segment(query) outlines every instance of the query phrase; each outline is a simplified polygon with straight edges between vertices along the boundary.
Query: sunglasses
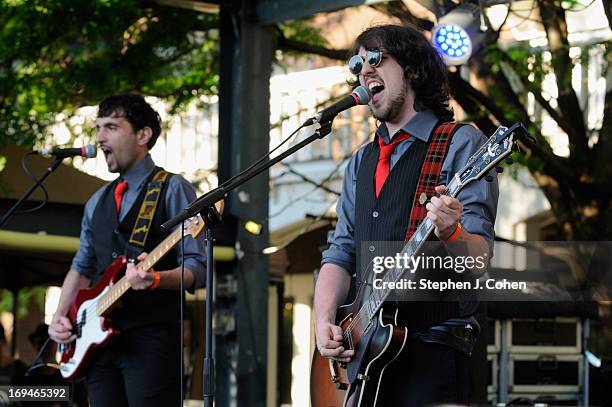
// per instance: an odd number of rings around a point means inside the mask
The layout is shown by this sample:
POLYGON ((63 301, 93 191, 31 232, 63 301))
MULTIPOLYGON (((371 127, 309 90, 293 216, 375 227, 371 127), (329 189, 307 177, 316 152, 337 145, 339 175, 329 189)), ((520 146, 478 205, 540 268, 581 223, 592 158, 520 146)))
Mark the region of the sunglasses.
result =
POLYGON ((383 52, 378 49, 367 50, 366 58, 365 59, 360 55, 354 55, 349 59, 348 63, 348 67, 351 73, 355 75, 359 75, 362 69, 365 62, 372 67, 376 67, 380 64, 383 59, 383 52))

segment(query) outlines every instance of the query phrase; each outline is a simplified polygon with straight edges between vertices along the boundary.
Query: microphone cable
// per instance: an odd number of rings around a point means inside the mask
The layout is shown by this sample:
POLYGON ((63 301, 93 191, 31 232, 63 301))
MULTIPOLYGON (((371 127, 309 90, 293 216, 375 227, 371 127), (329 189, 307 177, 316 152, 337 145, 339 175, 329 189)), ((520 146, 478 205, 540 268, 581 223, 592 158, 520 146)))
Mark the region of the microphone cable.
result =
POLYGON ((184 312, 185 299, 184 288, 185 255, 184 245, 185 233, 185 224, 183 220, 181 223, 181 263, 180 286, 180 353, 179 351, 180 359, 180 406, 183 407, 185 395, 184 382, 184 312))
POLYGON ((39 188, 42 190, 44 197, 41 203, 34 207, 29 209, 25 209, 17 212, 14 214, 26 214, 34 212, 40 209, 45 206, 48 202, 48 192, 44 184, 40 183, 39 178, 34 175, 29 169, 26 161, 29 156, 36 154, 36 152, 32 151, 28 151, 22 156, 21 161, 21 166, 24 171, 35 183, 39 183, 39 188))

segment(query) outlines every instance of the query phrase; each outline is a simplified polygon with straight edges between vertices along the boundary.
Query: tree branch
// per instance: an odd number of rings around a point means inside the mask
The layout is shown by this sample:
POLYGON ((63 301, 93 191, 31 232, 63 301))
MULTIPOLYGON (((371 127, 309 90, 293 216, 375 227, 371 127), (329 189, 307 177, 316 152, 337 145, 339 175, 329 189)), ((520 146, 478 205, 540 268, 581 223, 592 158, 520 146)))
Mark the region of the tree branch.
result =
MULTIPOLYGON (((554 155, 548 143, 539 132, 534 135, 539 143, 535 144, 524 141, 524 146, 530 150, 532 154, 543 160, 546 165, 543 171, 549 176, 561 183, 576 181, 576 177, 571 170, 558 156, 554 155)), ((471 107, 468 111, 474 112, 474 108, 480 106, 484 107, 498 122, 507 127, 513 124, 506 117, 506 113, 499 109, 492 99, 486 96, 460 77, 459 73, 451 73, 449 76, 450 83, 456 95, 463 95, 471 100, 471 107)), ((535 127, 524 110, 521 113, 523 123, 535 129, 535 127)), ((463 107, 464 103, 460 103, 463 107)), ((457 96, 454 97, 458 100, 457 96)))
POLYGON ((341 61, 345 61, 348 58, 349 50, 337 49, 331 49, 298 41, 286 38, 278 29, 279 33, 277 39, 277 48, 282 49, 317 55, 341 61))
POLYGON ((573 65, 569 56, 568 35, 564 9, 552 0, 538 0, 542 23, 545 29, 552 58, 552 64, 556 79, 558 91, 558 105, 562 116, 566 118, 567 131, 564 127, 569 139, 570 156, 577 162, 588 162, 588 155, 589 151, 586 126, 577 96, 571 84, 571 74, 573 65))
POLYGON ((570 122, 556 110, 549 103, 543 96, 540 89, 537 88, 529 79, 524 77, 517 68, 516 63, 510 58, 506 52, 500 50, 500 53, 504 62, 508 64, 519 78, 526 89, 533 94, 536 100, 541 106, 561 128, 565 132, 569 134, 574 132, 574 128, 570 122))

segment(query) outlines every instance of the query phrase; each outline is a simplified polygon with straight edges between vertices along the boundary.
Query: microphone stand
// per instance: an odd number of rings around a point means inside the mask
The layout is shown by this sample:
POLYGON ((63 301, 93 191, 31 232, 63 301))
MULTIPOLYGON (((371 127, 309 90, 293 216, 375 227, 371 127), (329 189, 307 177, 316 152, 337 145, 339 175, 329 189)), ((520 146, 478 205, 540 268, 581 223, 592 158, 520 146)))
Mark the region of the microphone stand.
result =
POLYGON ((213 273, 213 262, 214 228, 219 223, 221 218, 214 204, 225 197, 229 192, 248 181, 295 152, 318 139, 322 139, 331 132, 333 117, 323 123, 319 123, 315 133, 277 156, 246 172, 230 179, 218 187, 210 191, 194 201, 182 212, 161 225, 162 229, 168 230, 187 219, 198 214, 202 215, 206 225, 205 238, 207 243, 206 262, 207 266, 206 286, 205 333, 206 331, 203 375, 203 398, 205 407, 213 407, 215 396, 215 364, 212 346, 212 320, 213 273))
POLYGON ((0 221, 0 227, 5 224, 8 220, 18 208, 33 192, 52 172, 56 170, 63 160, 64 159, 56 156, 54 160, 50 166, 46 170, 42 177, 38 178, 35 183, 31 186, 7 212, 0 221))

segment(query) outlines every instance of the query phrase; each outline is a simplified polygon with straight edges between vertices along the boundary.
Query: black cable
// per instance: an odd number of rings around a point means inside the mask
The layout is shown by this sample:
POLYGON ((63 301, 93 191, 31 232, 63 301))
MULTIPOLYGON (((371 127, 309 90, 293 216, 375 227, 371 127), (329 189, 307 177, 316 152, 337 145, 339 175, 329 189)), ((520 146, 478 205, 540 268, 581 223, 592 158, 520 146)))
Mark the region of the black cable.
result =
POLYGON ((517 17, 523 19, 516 23, 510 27, 502 27, 499 31, 507 31, 515 28, 521 25, 527 21, 531 21, 542 24, 541 20, 534 19, 530 18, 531 15, 535 9, 536 3, 537 2, 533 1, 530 9, 513 10, 512 5, 513 4, 509 4, 508 9, 508 15, 512 14, 517 17), (518 11, 522 12, 523 10, 528 12, 526 16, 520 15, 518 11))
POLYGON ((296 135, 301 129, 305 127, 303 123, 295 130, 291 134, 275 147, 264 155, 258 160, 252 164, 247 168, 236 175, 226 181, 221 185, 228 185, 235 180, 251 170, 252 169, 257 166, 264 162, 270 157, 270 155, 296 135))
POLYGON ((340 196, 340 193, 336 191, 309 178, 308 177, 292 168, 289 164, 280 162, 289 169, 287 172, 283 174, 291 173, 299 177, 304 181, 314 185, 319 188, 324 190, 324 191, 328 192, 337 196, 340 196))
POLYGON ((44 362, 38 363, 37 362, 41 360, 41 356, 45 349, 48 345, 51 339, 52 338, 48 337, 36 355, 33 363, 28 369, 25 373, 25 376, 29 376, 30 372, 40 367, 48 365, 44 362))
POLYGON ((24 171, 35 183, 39 183, 39 187, 42 191, 44 195, 43 201, 38 205, 33 208, 27 209, 19 211, 14 214, 26 214, 34 212, 40 209, 45 206, 48 202, 48 192, 44 185, 40 182, 39 178, 32 173, 27 166, 26 160, 30 155, 34 155, 36 153, 33 151, 28 151, 22 156, 21 161, 21 166, 24 171))
POLYGON ((185 252, 184 248, 185 230, 185 222, 181 222, 181 266, 180 289, 180 401, 181 399, 180 407, 183 406, 185 394, 184 383, 184 304, 185 300, 184 289, 185 252))
POLYGON ((369 139, 370 135, 368 134, 361 143, 352 150, 350 155, 343 157, 336 166, 330 173, 330 174, 319 183, 315 187, 315 188, 295 198, 289 202, 276 212, 270 215, 263 221, 261 223, 267 222, 270 219, 279 215, 282 213, 292 205, 298 201, 304 198, 318 189, 323 186, 332 179, 346 160, 350 159, 354 155, 356 151, 364 145, 369 139))

